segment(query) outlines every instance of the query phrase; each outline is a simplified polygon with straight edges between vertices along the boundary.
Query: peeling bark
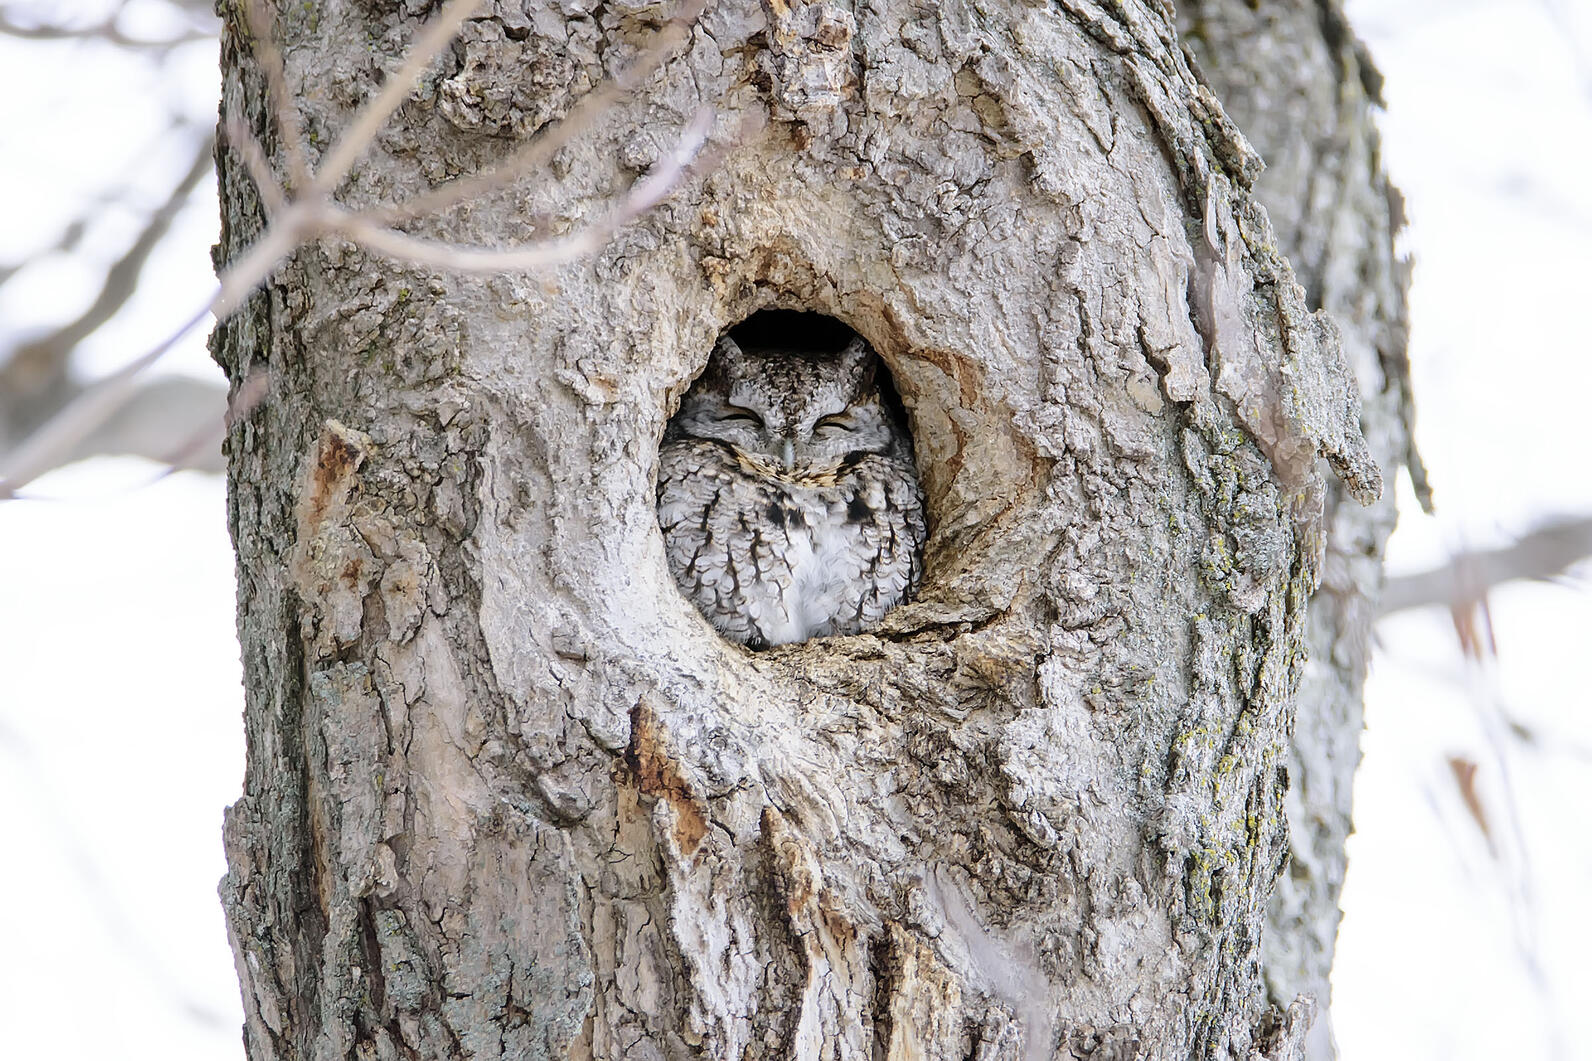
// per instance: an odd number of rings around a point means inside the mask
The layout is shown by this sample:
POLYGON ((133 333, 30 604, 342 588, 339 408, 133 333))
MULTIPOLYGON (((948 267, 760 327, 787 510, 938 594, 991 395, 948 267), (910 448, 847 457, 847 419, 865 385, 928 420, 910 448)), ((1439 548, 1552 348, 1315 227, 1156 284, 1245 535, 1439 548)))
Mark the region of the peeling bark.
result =
MULTIPOLYGON (((1313 686, 1305 661, 1341 495, 1374 501, 1381 482, 1338 327, 1312 307, 1251 188, 1260 160, 1193 68, 1163 3, 756 5, 739 0, 709 8, 685 48, 625 107, 558 154, 549 173, 418 226, 422 234, 490 245, 571 227, 627 183, 703 102, 719 108, 719 130, 759 130, 596 257, 544 277, 459 278, 394 265, 332 242, 303 250, 215 339, 234 381, 266 363, 273 396, 232 431, 229 474, 248 689, 246 794, 228 813, 225 901, 244 994, 250 1057, 901 1058, 1296 1057, 1310 1005, 1280 996, 1261 928, 1288 855, 1287 773, 1294 715, 1313 686), (766 306, 825 312, 861 332, 889 367, 910 418, 931 521, 923 591, 875 631, 753 653, 722 641, 674 587, 653 511, 657 447, 666 420, 723 329, 766 306)), ((342 191, 361 206, 476 169, 567 109, 583 80, 621 70, 657 18, 651 7, 485 8, 342 191), (581 74, 517 81, 525 54, 566 54, 581 74)), ((327 144, 416 31, 414 14, 369 5, 300 6, 278 16, 305 128, 327 144)), ((227 96, 264 128, 262 89, 235 26, 223 38, 227 96)), ((259 225, 243 176, 223 162, 224 254, 236 254, 259 225)))

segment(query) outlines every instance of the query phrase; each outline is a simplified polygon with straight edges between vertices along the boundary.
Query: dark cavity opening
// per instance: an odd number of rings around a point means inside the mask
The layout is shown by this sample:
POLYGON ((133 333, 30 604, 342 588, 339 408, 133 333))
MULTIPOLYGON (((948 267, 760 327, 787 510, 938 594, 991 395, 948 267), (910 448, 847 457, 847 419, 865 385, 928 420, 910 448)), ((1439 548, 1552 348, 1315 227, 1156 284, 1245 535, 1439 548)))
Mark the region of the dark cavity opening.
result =
POLYGON ((817 313, 793 310, 767 309, 756 313, 729 329, 728 334, 738 344, 760 347, 778 346, 788 349, 824 353, 839 352, 856 334, 853 329, 833 318, 817 313))

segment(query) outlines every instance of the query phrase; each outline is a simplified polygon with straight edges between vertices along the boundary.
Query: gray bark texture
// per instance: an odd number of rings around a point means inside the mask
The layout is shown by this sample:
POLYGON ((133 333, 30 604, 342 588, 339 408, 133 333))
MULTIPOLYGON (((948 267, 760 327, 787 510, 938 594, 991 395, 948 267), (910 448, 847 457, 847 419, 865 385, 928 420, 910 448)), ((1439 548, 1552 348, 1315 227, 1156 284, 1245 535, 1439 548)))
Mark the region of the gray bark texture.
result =
MULTIPOLYGON (((1412 403, 1406 358, 1408 261, 1395 254, 1394 240, 1403 221, 1402 199, 1384 175, 1370 106, 1381 106, 1381 77, 1335 0, 1303 0, 1255 5, 1243 0, 1193 0, 1178 5, 1179 30, 1229 114, 1268 162, 1255 188, 1313 309, 1324 309, 1336 323, 1361 396, 1363 429, 1377 463, 1389 472, 1408 467, 1420 505, 1431 507, 1425 471, 1412 441, 1412 403)), ((1261 946, 1269 996, 1278 1004, 1302 994, 1316 999, 1320 1010, 1311 1030, 1308 1057, 1333 1057, 1327 1004, 1351 821, 1352 789, 1363 725, 1362 694, 1372 624, 1380 609, 1384 547, 1397 519, 1391 488, 1371 507, 1346 498, 1340 485, 1329 480, 1326 511, 1328 532, 1320 585, 1309 605, 1308 656, 1297 701, 1287 806, 1292 848, 1288 872, 1278 881, 1261 946)))
MULTIPOLYGON (((831 5, 727 0, 709 7, 676 57, 538 174, 413 228, 419 234, 490 246, 573 230, 647 169, 702 103, 716 107, 721 160, 594 257, 547 275, 470 278, 396 265, 343 242, 305 247, 214 339, 233 380, 268 366, 272 395, 231 430, 228 470, 247 689, 246 792, 228 813, 223 888, 254 1060, 317 1058, 1302 1058, 1314 995, 1325 1001, 1369 620, 1392 508, 1377 493, 1405 454, 1401 277, 1363 96, 1350 89, 1353 42, 1330 7, 1300 2, 1297 26, 1214 1, 1182 13, 1212 91, 1158 0, 831 5), (832 314, 865 335, 890 368, 910 418, 931 521, 923 590, 875 631, 753 653, 721 641, 674 587, 652 500, 661 430, 723 329, 768 306, 832 314), (1260 129, 1281 102, 1330 122, 1309 145, 1339 167, 1291 155, 1257 190, 1257 156, 1217 99, 1260 129), (1254 66, 1242 19, 1318 62, 1318 72, 1254 66)), ((503 156, 637 54, 665 12, 644 4, 488 0, 341 190, 350 207, 392 201, 503 156)), ((276 18, 305 130, 323 150, 413 39, 424 5, 285 5, 276 18)), ((224 33, 225 92, 267 137, 269 105, 237 20, 224 33)), ((238 165, 222 157, 223 261, 260 231, 259 203, 238 165)))

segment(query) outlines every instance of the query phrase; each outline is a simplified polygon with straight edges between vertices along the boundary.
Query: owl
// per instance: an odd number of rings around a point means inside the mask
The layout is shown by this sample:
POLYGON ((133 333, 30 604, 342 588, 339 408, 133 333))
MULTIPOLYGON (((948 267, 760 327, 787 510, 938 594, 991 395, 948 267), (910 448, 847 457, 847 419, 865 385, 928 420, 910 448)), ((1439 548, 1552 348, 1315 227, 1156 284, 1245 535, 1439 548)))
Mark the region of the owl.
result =
POLYGON ((727 336, 718 341, 704 374, 685 396, 660 445, 657 506, 668 562, 683 593, 726 638, 754 649, 868 629, 917 589, 926 530, 923 499, 908 433, 877 381, 878 360, 858 337, 837 354, 739 345, 727 336))

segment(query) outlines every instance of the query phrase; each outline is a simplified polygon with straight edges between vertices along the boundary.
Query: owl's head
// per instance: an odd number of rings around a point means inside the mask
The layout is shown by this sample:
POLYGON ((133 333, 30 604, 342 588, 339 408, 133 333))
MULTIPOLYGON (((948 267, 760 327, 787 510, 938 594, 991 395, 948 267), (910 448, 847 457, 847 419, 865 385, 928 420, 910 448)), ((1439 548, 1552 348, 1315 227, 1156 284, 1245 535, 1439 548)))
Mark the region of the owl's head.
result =
POLYGON ((726 335, 717 342, 706 372, 685 397, 671 428, 678 435, 725 442, 775 469, 799 474, 831 469, 852 453, 890 453, 905 438, 877 383, 878 360, 859 336, 837 354, 740 345, 726 335))

